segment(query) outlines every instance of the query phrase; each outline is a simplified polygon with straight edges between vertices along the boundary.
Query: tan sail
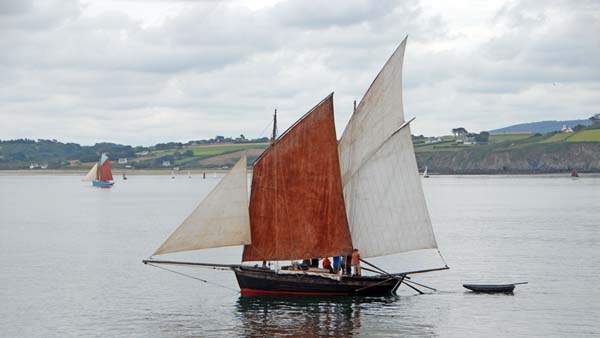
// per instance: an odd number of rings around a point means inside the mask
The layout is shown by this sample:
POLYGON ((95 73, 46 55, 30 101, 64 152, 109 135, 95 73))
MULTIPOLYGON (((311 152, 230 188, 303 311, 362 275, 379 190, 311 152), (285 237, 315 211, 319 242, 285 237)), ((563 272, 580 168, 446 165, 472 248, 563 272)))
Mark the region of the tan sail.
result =
POLYGON ((232 169, 217 185, 192 213, 173 233, 153 255, 168 253, 247 244, 251 243, 248 210, 247 161, 244 155, 232 169))
POLYGON ((353 246, 359 249, 364 257, 380 256, 421 249, 437 248, 436 242, 426 204, 416 163, 409 126, 404 119, 402 96, 402 67, 406 43, 405 39, 384 66, 362 99, 346 128, 339 143, 339 148, 344 194, 353 246))
POLYGON ((93 167, 91 169, 86 175, 83 179, 83 181, 92 181, 97 180, 98 174, 98 163, 95 163, 93 167))
POLYGON ((342 191, 333 112, 333 93, 309 112, 279 138, 262 156, 254 165, 250 206, 250 218, 252 237, 252 243, 244 248, 243 261, 278 260, 288 260, 330 256, 345 255, 351 253, 351 241, 347 223, 342 191))

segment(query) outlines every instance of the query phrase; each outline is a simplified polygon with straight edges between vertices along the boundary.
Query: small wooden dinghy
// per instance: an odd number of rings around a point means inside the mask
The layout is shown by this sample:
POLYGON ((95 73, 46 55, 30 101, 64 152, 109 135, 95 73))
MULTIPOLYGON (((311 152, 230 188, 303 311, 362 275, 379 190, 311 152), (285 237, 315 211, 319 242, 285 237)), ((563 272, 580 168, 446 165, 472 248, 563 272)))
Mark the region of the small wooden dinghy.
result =
POLYGON ((513 292, 516 285, 522 284, 526 284, 529 282, 519 282, 521 283, 503 284, 463 284, 463 288, 464 287, 475 292, 492 293, 508 293, 513 292))

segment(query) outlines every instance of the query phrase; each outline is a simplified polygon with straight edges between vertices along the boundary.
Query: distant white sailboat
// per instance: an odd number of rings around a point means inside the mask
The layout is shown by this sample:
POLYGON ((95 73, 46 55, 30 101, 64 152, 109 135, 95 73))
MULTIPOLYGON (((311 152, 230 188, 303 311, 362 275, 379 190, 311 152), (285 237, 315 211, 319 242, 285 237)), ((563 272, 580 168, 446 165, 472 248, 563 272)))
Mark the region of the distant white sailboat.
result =
POLYGON ((428 168, 426 165, 423 175, 424 178, 429 178, 428 172, 428 168))

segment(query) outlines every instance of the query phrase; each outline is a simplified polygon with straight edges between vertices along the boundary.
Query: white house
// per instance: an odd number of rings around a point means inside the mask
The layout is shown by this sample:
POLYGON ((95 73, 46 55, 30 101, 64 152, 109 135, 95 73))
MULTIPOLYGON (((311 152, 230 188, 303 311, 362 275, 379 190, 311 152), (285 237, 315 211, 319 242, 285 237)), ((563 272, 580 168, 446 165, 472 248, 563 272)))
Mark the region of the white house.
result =
POLYGON ((118 160, 118 164, 126 164, 127 162, 127 158, 119 158, 118 160))
POLYGON ((573 129, 570 127, 566 125, 563 125, 561 129, 561 132, 566 133, 573 133, 573 129))
POLYGON ((171 164, 170 161, 166 160, 162 162, 162 166, 164 167, 168 167, 172 165, 171 164))
POLYGON ((473 144, 477 144, 477 143, 475 139, 475 137, 466 137, 464 141, 464 144, 467 145, 473 144))

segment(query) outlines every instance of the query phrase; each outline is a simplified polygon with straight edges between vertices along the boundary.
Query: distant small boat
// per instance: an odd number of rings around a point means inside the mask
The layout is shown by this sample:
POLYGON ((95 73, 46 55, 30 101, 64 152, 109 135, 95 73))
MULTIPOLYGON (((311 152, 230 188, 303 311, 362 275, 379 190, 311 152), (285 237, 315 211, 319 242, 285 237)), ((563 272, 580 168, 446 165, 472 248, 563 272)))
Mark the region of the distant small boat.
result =
POLYGON ((428 172, 428 168, 426 165, 423 175, 424 178, 429 178, 428 172))
POLYGON ((92 185, 95 187, 108 188, 112 187, 114 184, 110 163, 108 156, 104 153, 102 153, 99 161, 91 169, 83 180, 86 181, 92 181, 92 185))
POLYGON ((171 174, 171 178, 174 179, 175 178, 174 171, 172 171, 171 174))
POLYGON ((503 284, 463 284, 463 287, 475 292, 490 293, 510 293, 514 290, 516 285, 522 284, 526 284, 529 282, 519 282, 521 283, 503 284))
POLYGON ((123 180, 127 180, 127 177, 125 173, 123 173, 122 178, 123 176, 123 180))
POLYGON ((571 173, 571 177, 579 177, 579 176, 576 170, 574 169, 572 169, 571 173))

